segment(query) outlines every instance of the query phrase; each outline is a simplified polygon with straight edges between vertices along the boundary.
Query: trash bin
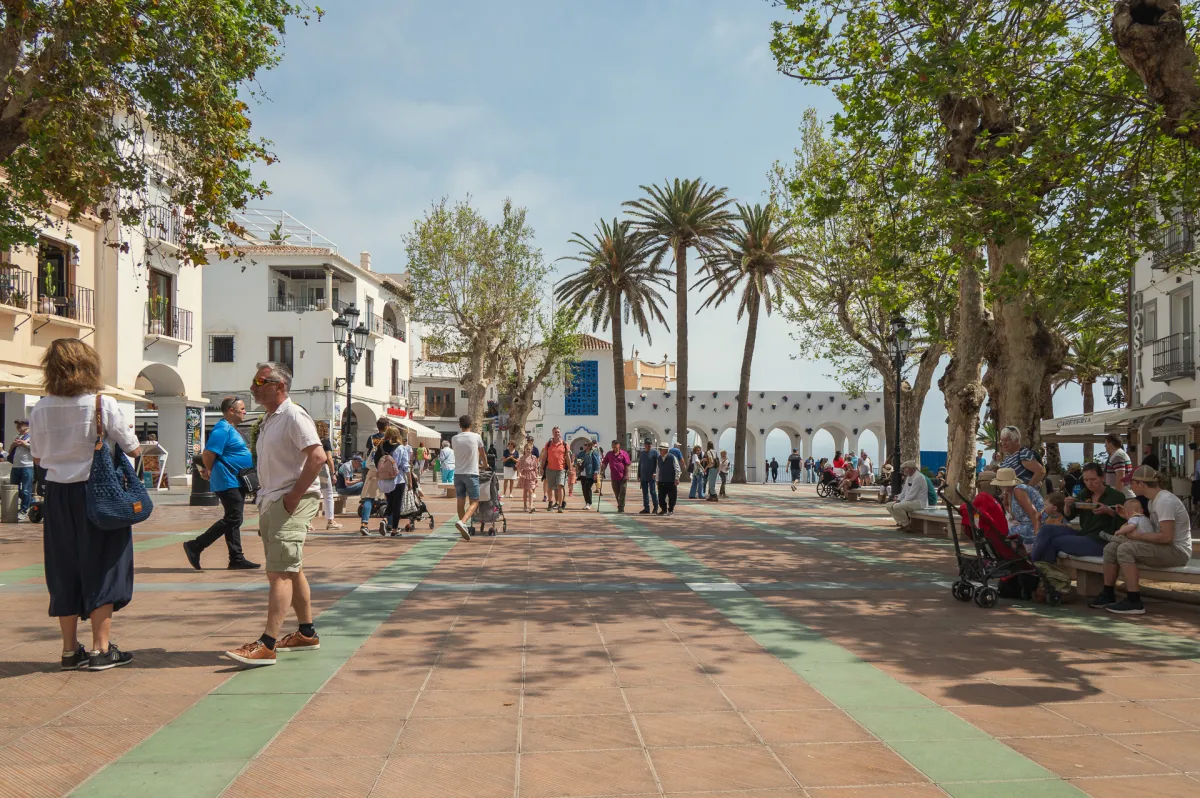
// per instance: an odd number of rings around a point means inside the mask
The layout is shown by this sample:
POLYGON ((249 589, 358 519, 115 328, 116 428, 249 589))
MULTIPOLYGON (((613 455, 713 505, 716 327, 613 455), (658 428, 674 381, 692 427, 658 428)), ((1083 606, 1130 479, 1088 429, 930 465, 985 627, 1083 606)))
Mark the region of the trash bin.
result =
POLYGON ((191 491, 189 501, 189 506, 214 506, 220 504, 220 499, 211 489, 210 482, 201 475, 200 469, 203 465, 202 455, 195 455, 193 459, 191 485, 191 491))
POLYGON ((7 483, 0 486, 0 520, 4 523, 16 523, 18 520, 19 506, 19 492, 18 485, 7 483))

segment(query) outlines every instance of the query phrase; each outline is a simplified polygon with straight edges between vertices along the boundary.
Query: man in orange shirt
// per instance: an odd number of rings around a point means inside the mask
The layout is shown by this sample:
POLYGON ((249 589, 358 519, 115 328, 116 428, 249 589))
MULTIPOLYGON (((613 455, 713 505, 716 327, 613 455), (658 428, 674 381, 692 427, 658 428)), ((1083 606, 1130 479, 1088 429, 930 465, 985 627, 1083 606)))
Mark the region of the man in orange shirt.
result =
POLYGON ((552 431, 552 437, 542 449, 540 460, 545 476, 546 489, 549 494, 550 508, 551 512, 556 509, 561 513, 565 506, 565 498, 567 478, 566 471, 570 454, 568 446, 562 437, 560 428, 554 427, 552 431))

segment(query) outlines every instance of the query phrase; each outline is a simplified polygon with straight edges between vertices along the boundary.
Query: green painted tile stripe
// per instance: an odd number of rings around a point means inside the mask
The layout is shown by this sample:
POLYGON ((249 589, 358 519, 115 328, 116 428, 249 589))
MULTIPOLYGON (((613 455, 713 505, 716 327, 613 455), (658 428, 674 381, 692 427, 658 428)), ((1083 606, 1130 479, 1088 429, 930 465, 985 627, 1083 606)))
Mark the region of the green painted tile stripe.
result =
MULTIPOLYGON (((167 533, 162 537, 155 537, 133 543, 133 548, 135 552, 145 551, 180 543, 183 536, 195 535, 205 530, 203 529, 187 532, 167 533)), ((0 572, 0 584, 8 584, 33 578, 44 576, 44 564, 38 564, 25 566, 0 572)))
POLYGON ((660 559, 663 545, 675 548, 669 541, 653 542, 647 526, 628 516, 605 512, 605 517, 623 531, 639 533, 633 539, 641 548, 682 579, 692 583, 701 575, 707 584, 695 586, 695 592, 836 705, 952 795, 959 795, 955 787, 987 781, 1011 790, 1026 790, 1026 782, 1037 786, 1037 794, 1053 798, 1084 795, 1077 788, 877 668, 760 599, 737 588, 733 582, 681 551, 660 559), (721 590, 719 585, 733 585, 733 591, 721 590))
MULTIPOLYGON (((72 795, 90 798, 113 798, 134 795, 169 795, 175 798, 212 798, 218 796, 402 603, 454 546, 458 536, 427 536, 318 616, 321 650, 310 654, 282 654, 277 666, 240 671, 165 726, 79 787, 72 795)), ((265 609, 258 603, 254 611, 265 609)))
MULTIPOLYGON (((1036 614, 1052 623, 1079 628, 1129 644, 1183 658, 1200 659, 1200 642, 1192 638, 1110 617, 1106 614, 1083 614, 1069 610, 1049 608, 1043 605, 1014 603, 1013 607, 1022 611, 1036 614)), ((806 538, 799 538, 783 529, 758 520, 735 515, 711 504, 697 508, 712 515, 727 515, 744 524, 768 531, 802 545, 815 547, 834 555, 882 568, 895 573, 904 574, 929 583, 939 585, 954 577, 948 575, 929 572, 882 557, 859 551, 842 543, 806 538)), ((940 546, 952 547, 952 543, 937 541, 940 546)))

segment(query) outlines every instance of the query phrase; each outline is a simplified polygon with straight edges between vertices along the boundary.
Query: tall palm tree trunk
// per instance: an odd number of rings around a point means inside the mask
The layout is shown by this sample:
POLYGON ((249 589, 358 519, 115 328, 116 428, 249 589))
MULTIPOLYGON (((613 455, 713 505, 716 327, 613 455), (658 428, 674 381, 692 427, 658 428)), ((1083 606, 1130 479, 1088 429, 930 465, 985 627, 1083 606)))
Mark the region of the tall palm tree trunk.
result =
MULTIPOLYGON (((1083 413, 1086 415, 1094 412, 1094 396, 1093 392, 1095 380, 1081 380, 1081 388, 1083 400, 1083 413)), ((1092 462, 1094 455, 1094 443, 1083 443, 1083 459, 1084 463, 1092 462)))
MULTIPOLYGON (((686 449, 688 428, 687 419, 689 406, 688 393, 688 313, 687 290, 687 246, 681 245, 675 249, 676 280, 676 324, 677 346, 677 374, 676 433, 682 450, 686 449)), ((691 479, 685 467, 682 479, 687 482, 691 479)))
POLYGON ((749 308, 749 317, 740 376, 736 420, 733 484, 742 484, 746 483, 746 471, 745 454, 747 434, 747 403, 749 395, 751 371, 761 300, 756 290, 749 308))
MULTIPOLYGON (((623 333, 620 296, 617 292, 613 292, 613 297, 610 301, 610 316, 612 321, 613 343, 614 392, 616 420, 616 438, 623 447, 627 447, 627 425, 624 378, 623 333)), ((603 447, 604 441, 599 442, 603 447)))

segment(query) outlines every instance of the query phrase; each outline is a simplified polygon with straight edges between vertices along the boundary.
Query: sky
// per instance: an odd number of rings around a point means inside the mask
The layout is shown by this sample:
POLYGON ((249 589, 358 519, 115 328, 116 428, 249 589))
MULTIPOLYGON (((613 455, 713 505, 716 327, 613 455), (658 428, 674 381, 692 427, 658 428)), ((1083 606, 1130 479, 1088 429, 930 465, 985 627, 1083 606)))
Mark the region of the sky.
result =
MULTIPOLYGON (((791 163, 804 111, 811 106, 828 120, 838 105, 829 91, 779 75, 769 51, 770 23, 790 13, 763 0, 610 0, 602 4, 540 0, 421 2, 410 0, 339 0, 322 4, 327 13, 321 23, 289 26, 281 66, 259 76, 268 99, 251 110, 255 133, 272 141, 279 163, 255 171, 274 191, 259 207, 285 210, 335 243, 351 261, 365 249, 379 272, 404 271, 403 236, 438 198, 465 199, 496 220, 506 197, 526 208, 547 262, 575 253, 568 242, 574 232, 590 234, 598 220, 621 215, 621 202, 640 196, 640 185, 693 176, 726 188, 739 202, 764 202, 768 171, 777 159, 791 163)), ((694 315, 689 330, 690 384, 698 389, 736 389, 746 328, 731 304, 694 315)), ((788 323, 777 315, 760 322, 751 390, 825 390, 839 387, 830 364, 799 357, 788 323)), ((923 449, 945 450, 946 430, 943 397, 934 387, 925 403, 921 434, 923 449)), ((675 359, 675 335, 659 324, 647 342, 626 330, 627 347, 652 360, 675 359)), ((1067 386, 1056 395, 1056 414, 1082 412, 1078 386, 1067 386)), ((786 441, 772 437, 767 455, 785 457, 786 441)), ((556 277, 579 266, 565 261, 556 265, 556 277)), ((1078 446, 1066 446, 1063 457, 1079 457, 1078 446)), ((693 292, 688 304, 697 309, 701 302, 693 292)))

